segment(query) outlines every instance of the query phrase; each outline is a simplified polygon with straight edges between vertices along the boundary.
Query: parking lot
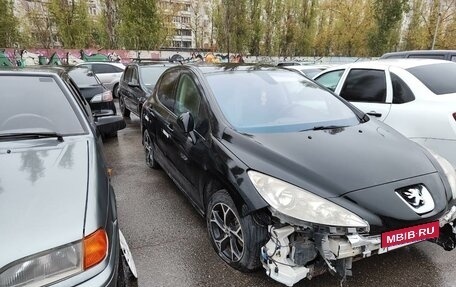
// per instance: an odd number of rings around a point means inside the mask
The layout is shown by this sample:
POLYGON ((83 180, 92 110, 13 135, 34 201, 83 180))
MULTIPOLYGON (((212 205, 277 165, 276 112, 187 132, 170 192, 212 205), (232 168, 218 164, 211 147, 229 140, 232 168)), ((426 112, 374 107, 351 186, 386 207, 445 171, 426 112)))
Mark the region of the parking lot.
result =
MULTIPOLYGON (((218 257, 211 246, 207 236, 205 222, 163 171, 149 169, 144 162, 144 155, 141 143, 139 118, 131 114, 131 119, 127 119, 127 128, 118 132, 118 137, 105 141, 104 145, 108 164, 112 169, 112 183, 116 192, 120 225, 131 248, 139 274, 138 286, 282 286, 266 276, 263 270, 250 274, 243 274, 227 266, 218 257)), ((353 277, 349 277, 343 286, 456 286, 456 271, 454 267, 455 252, 445 252, 441 247, 428 242, 424 242, 412 246, 403 248, 381 256, 375 256, 353 263, 353 277)), ((328 273, 310 280, 303 280, 294 286, 339 286, 340 281, 328 273)))

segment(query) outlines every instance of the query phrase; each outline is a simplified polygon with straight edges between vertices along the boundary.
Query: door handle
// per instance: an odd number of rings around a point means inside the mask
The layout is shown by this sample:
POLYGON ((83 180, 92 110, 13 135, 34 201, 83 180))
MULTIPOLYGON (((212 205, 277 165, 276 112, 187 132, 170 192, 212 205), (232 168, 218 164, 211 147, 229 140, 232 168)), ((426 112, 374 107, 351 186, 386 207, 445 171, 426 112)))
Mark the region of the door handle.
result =
POLYGON ((380 113, 378 113, 374 111, 369 112, 367 114, 371 116, 377 117, 381 117, 383 115, 380 113))
POLYGON ((170 123, 166 125, 167 129, 172 132, 173 130, 173 125, 174 124, 170 123))

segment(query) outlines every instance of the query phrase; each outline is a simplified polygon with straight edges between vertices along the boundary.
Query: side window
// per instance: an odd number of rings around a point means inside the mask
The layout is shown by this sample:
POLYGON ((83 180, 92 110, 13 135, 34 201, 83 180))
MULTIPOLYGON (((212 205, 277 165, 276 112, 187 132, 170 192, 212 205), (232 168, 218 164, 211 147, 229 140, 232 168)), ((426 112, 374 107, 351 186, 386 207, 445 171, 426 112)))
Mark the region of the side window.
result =
POLYGON ((127 83, 131 82, 133 68, 134 67, 130 66, 128 67, 127 67, 124 73, 123 77, 123 81, 127 83))
POLYGON ((139 77, 138 72, 136 68, 133 68, 132 71, 131 82, 134 84, 139 84, 139 77))
POLYGON ((175 114, 179 115, 186 112, 191 112, 196 124, 198 117, 199 111, 201 98, 198 90, 196 85, 188 74, 183 74, 180 79, 176 95, 177 93, 175 108, 175 114))
POLYGON ((433 59, 439 59, 444 60, 445 56, 446 55, 440 54, 411 54, 407 57, 410 58, 416 58, 433 59))
POLYGON ((451 55, 451 61, 456 62, 456 55, 451 55))
POLYGON ((386 79, 385 72, 381 70, 356 69, 352 69, 349 73, 346 80, 344 85, 340 93, 340 96, 349 101, 358 102, 385 103, 386 99, 386 79))
POLYGON ((174 90, 178 80, 179 72, 178 70, 174 70, 164 74, 160 81, 158 85, 157 92, 157 96, 160 102, 167 108, 172 112, 174 112, 175 98, 174 90))
POLYGON ((337 71, 333 71, 326 73, 315 79, 315 81, 332 91, 336 91, 335 90, 344 72, 344 70, 335 70, 337 71))
POLYGON ((393 104, 400 104, 409 102, 414 101, 415 97, 413 93, 409 87, 400 77, 393 73, 390 73, 391 77, 393 89, 393 104))
POLYGON ((116 72, 113 66, 106 64, 93 64, 93 72, 97 74, 115 73, 116 72))

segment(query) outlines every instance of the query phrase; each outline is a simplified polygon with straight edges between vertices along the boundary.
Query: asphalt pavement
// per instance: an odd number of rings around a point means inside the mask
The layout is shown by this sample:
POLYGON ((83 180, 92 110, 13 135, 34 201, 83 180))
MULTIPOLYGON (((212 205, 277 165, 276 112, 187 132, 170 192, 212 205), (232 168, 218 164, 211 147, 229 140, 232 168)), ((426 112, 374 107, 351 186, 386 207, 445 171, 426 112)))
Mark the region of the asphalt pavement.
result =
MULTIPOLYGON (((189 202, 162 170, 153 170, 146 167, 141 139, 139 119, 132 114, 131 119, 127 119, 127 128, 118 132, 117 138, 107 139, 104 144, 107 161, 112 170, 112 183, 116 193, 120 226, 128 242, 135 260, 139 275, 138 286, 284 286, 267 277, 264 270, 248 274, 241 273, 229 267, 218 257, 210 244, 206 230, 205 220, 197 213, 189 202)), ((449 253, 433 243, 423 242, 381 255, 371 257, 353 263, 353 275, 342 286, 435 286, 456 287, 456 250, 449 253)), ((340 286, 340 280, 327 273, 309 280, 305 279, 294 286, 340 286)))

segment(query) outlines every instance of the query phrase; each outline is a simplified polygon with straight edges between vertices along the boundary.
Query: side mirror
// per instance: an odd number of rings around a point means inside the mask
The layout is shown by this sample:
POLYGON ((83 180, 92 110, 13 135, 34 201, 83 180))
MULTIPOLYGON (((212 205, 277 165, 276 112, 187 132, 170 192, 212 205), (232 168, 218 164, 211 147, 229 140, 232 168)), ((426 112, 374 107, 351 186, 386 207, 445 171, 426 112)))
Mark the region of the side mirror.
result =
POLYGON ((194 120, 192 115, 190 112, 187 112, 183 113, 178 117, 177 122, 178 126, 184 131, 184 133, 189 135, 192 141, 192 143, 196 143, 196 138, 194 132, 194 120))
POLYGON ((122 116, 106 116, 96 117, 95 115, 95 123, 98 130, 100 134, 104 137, 111 136, 109 135, 114 135, 117 131, 125 128, 126 127, 126 123, 122 116))

